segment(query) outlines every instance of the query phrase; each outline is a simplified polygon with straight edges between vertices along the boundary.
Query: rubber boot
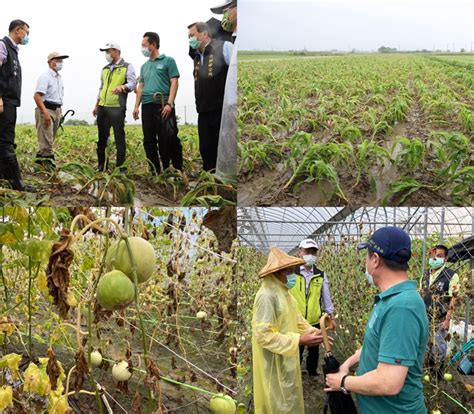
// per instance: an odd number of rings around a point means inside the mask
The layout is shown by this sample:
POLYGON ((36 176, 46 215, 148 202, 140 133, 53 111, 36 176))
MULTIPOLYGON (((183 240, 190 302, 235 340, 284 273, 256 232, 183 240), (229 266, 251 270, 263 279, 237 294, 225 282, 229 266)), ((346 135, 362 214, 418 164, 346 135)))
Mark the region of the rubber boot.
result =
POLYGON ((28 192, 35 192, 36 190, 33 186, 29 185, 25 185, 22 181, 21 173, 17 159, 15 154, 10 154, 5 156, 0 159, 0 163, 2 171, 0 175, 2 178, 8 181, 10 185, 14 190, 28 192))
POLYGON ((103 172, 105 171, 107 167, 106 162, 105 148, 101 148, 97 147, 98 166, 97 171, 99 172, 103 172))

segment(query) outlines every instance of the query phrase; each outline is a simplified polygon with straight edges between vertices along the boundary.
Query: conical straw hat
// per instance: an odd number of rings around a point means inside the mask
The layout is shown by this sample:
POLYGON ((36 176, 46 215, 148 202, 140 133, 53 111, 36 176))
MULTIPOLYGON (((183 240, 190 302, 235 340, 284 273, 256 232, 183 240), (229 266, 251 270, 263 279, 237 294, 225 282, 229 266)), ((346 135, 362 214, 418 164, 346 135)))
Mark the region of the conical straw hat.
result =
POLYGON ((273 247, 270 251, 266 264, 259 273, 259 277, 263 277, 280 270, 286 268, 304 264, 304 260, 296 257, 292 257, 277 247, 273 247))

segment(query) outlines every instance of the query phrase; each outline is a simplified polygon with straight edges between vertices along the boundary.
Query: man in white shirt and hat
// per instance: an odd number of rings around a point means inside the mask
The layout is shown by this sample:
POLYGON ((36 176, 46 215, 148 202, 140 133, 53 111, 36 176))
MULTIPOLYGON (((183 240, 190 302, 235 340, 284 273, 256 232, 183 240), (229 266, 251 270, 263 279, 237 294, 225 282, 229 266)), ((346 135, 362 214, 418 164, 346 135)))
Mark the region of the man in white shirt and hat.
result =
MULTIPOLYGON (((318 329, 320 328, 319 322, 324 310, 329 315, 331 322, 331 328, 335 331, 336 325, 334 315, 334 307, 330 295, 328 278, 325 272, 316 266, 317 258, 319 247, 315 240, 311 239, 304 239, 299 245, 298 256, 305 261, 296 272, 296 281, 290 292, 295 298, 302 316, 313 326, 318 329)), ((306 359, 306 364, 308 375, 314 377, 318 375, 317 371, 319 356, 319 347, 308 347, 308 351, 306 359)), ((305 346, 300 346, 300 362, 302 362, 305 346)))
POLYGON ((37 106, 35 110, 35 118, 38 140, 38 148, 35 162, 41 165, 55 167, 53 144, 59 128, 61 118, 64 93, 64 87, 62 78, 59 72, 63 69, 63 60, 70 56, 56 52, 52 52, 47 56, 48 70, 41 74, 38 79, 34 95, 34 100, 37 106))

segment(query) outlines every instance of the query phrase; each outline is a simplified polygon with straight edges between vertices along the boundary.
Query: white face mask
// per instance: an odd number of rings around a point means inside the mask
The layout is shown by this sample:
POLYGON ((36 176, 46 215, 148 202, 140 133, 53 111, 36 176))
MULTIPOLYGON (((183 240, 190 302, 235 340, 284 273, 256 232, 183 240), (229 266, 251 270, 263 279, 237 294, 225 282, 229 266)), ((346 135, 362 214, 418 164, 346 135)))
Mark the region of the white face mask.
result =
POLYGON ((308 266, 313 266, 316 262, 316 256, 314 255, 305 255, 304 254, 303 259, 308 266))
POLYGON ((61 62, 57 62, 55 67, 56 71, 61 71, 63 67, 63 63, 61 62))
POLYGON ((108 63, 112 63, 113 59, 109 53, 106 53, 105 56, 105 58, 108 63))
POLYGON ((368 269, 366 265, 366 269, 365 273, 369 284, 373 286, 374 285, 374 281, 373 277, 368 271, 368 269))

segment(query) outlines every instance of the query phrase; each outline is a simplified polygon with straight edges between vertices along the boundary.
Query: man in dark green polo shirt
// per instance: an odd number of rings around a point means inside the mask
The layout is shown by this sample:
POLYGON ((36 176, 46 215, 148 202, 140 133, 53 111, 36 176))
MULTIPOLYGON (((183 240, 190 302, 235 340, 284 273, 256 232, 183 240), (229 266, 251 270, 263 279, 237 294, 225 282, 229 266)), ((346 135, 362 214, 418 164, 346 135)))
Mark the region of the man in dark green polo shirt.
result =
POLYGON ((175 169, 182 170, 182 148, 179 138, 174 104, 178 88, 179 72, 174 59, 159 52, 160 44, 160 38, 156 32, 145 32, 142 43, 142 54, 149 59, 141 68, 136 100, 133 116, 136 121, 139 117, 139 107, 142 103, 142 128, 144 136, 144 149, 153 174, 161 173, 160 159, 164 170, 169 167, 170 161, 175 169))
POLYGON ((417 290, 417 283, 407 279, 408 262, 411 256, 411 241, 409 236, 404 230, 394 227, 385 227, 376 231, 367 243, 358 244, 358 249, 367 249, 366 264, 366 275, 369 283, 375 285, 380 292, 376 295, 373 309, 366 327, 362 348, 357 351, 342 364, 338 373, 326 376, 327 392, 335 391, 352 392, 356 393, 359 411, 363 414, 397 414, 401 413, 420 414, 427 413, 423 394, 422 371, 428 336, 428 323, 424 303, 417 290), (357 376, 349 375, 349 368, 359 363, 357 376))

